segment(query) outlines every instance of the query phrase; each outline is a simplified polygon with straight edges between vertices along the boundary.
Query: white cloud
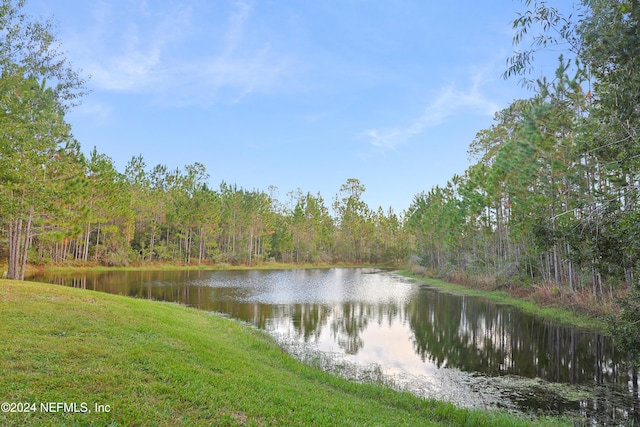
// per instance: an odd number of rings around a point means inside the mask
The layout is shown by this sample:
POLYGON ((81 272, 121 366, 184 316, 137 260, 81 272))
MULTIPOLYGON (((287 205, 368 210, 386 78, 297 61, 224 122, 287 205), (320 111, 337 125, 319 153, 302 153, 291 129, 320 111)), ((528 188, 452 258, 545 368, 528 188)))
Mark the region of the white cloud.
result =
POLYGON ((79 106, 74 109, 73 113, 83 117, 84 119, 88 119, 100 125, 108 124, 111 120, 112 114, 112 107, 106 104, 98 102, 87 102, 85 101, 79 106))
POLYGON ((251 43, 247 38, 252 9, 250 5, 242 1, 234 1, 225 18, 207 22, 206 28, 197 23, 199 11, 189 6, 177 6, 155 10, 133 1, 126 10, 120 10, 118 6, 103 1, 93 8, 91 30, 84 34, 77 34, 69 44, 70 51, 79 57, 74 59, 91 77, 91 85, 100 90, 150 94, 162 102, 182 104, 210 103, 223 91, 226 102, 238 102, 245 96, 256 91, 267 91, 279 82, 289 62, 275 54, 266 40, 251 43))
POLYGON ((472 70, 471 87, 461 90, 454 82, 443 87, 437 94, 426 106, 421 115, 406 126, 382 129, 372 129, 364 131, 362 135, 369 139, 370 144, 379 148, 392 149, 418 135, 423 133, 426 129, 438 126, 454 115, 462 112, 471 110, 478 114, 493 116, 500 108, 498 104, 487 97, 482 91, 483 86, 492 80, 486 78, 487 72, 486 68, 472 70))

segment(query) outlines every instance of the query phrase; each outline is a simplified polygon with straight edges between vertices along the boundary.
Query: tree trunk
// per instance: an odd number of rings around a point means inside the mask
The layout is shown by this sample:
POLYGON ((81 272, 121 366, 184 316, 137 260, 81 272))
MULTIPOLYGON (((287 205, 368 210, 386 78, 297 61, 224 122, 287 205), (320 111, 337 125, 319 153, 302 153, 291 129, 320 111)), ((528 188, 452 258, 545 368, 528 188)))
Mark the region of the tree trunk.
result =
POLYGON ((26 227, 25 237, 23 249, 23 252, 19 274, 19 280, 24 280, 24 274, 25 274, 27 258, 30 241, 31 228, 33 217, 33 208, 31 207, 29 211, 29 215, 26 227))
POLYGON ((33 208, 30 208, 25 230, 23 232, 23 219, 13 220, 9 221, 9 246, 8 265, 7 278, 15 280, 24 280, 24 274, 26 267, 26 263, 28 252, 33 214, 33 208))
POLYGON ((96 262, 98 261, 99 253, 99 247, 101 228, 101 222, 98 222, 97 227, 97 231, 96 242, 94 258, 96 262))
POLYGON ((203 227, 201 226, 200 228, 199 249, 198 264, 200 265, 203 259, 204 255, 205 242, 204 235, 203 227))
POLYGON ((151 261, 153 260, 153 256, 155 241, 156 227, 154 224, 151 229, 151 233, 149 251, 149 256, 148 260, 151 261))
POLYGON ((9 244, 8 267, 8 279, 18 279, 18 267, 19 263, 18 258, 20 242, 20 233, 22 226, 22 220, 20 219, 16 221, 9 221, 9 244))
POLYGON ((87 226, 87 230, 86 232, 83 250, 82 259, 85 262, 89 261, 88 260, 88 252, 90 241, 91 225, 90 222, 87 226))

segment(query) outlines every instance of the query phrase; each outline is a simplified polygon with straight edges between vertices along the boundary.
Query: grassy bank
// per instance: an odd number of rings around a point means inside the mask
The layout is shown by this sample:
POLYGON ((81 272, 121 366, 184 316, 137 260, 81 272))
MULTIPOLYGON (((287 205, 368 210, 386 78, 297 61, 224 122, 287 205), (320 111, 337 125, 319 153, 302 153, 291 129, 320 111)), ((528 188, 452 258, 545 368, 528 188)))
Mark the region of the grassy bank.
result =
POLYGON ((515 295, 503 290, 489 290, 477 289, 466 286, 445 282, 441 280, 416 274, 412 274, 409 270, 404 270, 400 273, 407 277, 411 277, 448 292, 486 298, 500 304, 506 304, 517 307, 527 313, 543 317, 562 323, 595 330, 602 332, 606 331, 606 323, 601 319, 587 314, 583 314, 566 308, 552 305, 545 305, 538 301, 528 299, 526 293, 521 293, 521 295, 515 295))
MULTIPOLYGON (((46 265, 42 266, 32 265, 27 266, 27 276, 43 272, 68 273, 90 271, 94 272, 113 271, 155 271, 198 270, 268 270, 291 269, 332 268, 345 268, 360 267, 383 268, 393 268, 398 266, 384 265, 352 264, 344 263, 327 264, 325 263, 303 264, 272 262, 265 262, 255 265, 237 265, 225 263, 193 265, 189 264, 174 264, 150 263, 138 265, 122 266, 112 266, 94 265, 90 263, 83 263, 71 265, 46 265)), ((0 270, 6 271, 6 266, 0 265, 0 270)))
POLYGON ((492 411, 473 411, 456 408, 451 404, 428 401, 380 386, 357 384, 335 377, 296 361, 261 332, 222 317, 172 304, 141 300, 52 285, 0 280, 0 341, 2 345, 0 368, 0 402, 14 402, 14 409, 24 410, 25 402, 30 413, 0 412, 0 424, 5 426, 44 425, 146 426, 213 425, 349 425, 471 425, 540 425, 543 420, 531 421, 492 411))

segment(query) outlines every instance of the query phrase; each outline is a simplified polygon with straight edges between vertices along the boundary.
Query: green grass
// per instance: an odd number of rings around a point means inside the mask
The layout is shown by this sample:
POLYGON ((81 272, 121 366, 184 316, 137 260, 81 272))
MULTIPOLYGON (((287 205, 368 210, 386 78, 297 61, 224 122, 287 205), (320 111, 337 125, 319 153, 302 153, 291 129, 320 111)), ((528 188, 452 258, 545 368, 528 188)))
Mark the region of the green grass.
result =
POLYGON ((489 291, 471 288, 461 285, 445 282, 438 279, 412 274, 407 270, 399 272, 404 276, 416 279, 441 290, 457 294, 473 296, 485 298, 500 304, 504 304, 516 307, 525 312, 534 315, 546 318, 560 323, 603 332, 607 330, 605 322, 600 319, 577 313, 574 311, 560 307, 545 307, 530 301, 511 296, 508 292, 500 290, 489 291))
MULTIPOLYGON (((156 263, 126 266, 106 266, 86 264, 69 265, 27 266, 26 277, 43 272, 68 273, 97 272, 116 271, 180 271, 191 270, 195 271, 200 270, 270 270, 293 269, 337 268, 360 268, 364 267, 379 268, 392 268, 395 266, 385 265, 353 264, 342 263, 330 264, 323 263, 315 264, 302 264, 271 262, 265 262, 260 264, 251 266, 247 265, 235 265, 226 263, 194 265, 162 264, 156 263)), ((0 266, 0 272, 8 268, 0 266)))
POLYGON ((0 280, 0 402, 27 402, 36 404, 36 411, 29 413, 0 413, 0 426, 36 426, 198 426, 202 425, 307 426, 392 426, 447 425, 490 426, 555 424, 557 420, 529 420, 500 412, 460 409, 448 403, 430 401, 374 384, 357 384, 331 375, 297 361, 280 349, 276 343, 262 332, 223 317, 173 304, 136 299, 46 284, 0 280), (40 405, 46 402, 76 403, 79 411, 86 407, 91 413, 42 412, 40 405), (109 405, 109 412, 95 412, 95 404, 109 405))

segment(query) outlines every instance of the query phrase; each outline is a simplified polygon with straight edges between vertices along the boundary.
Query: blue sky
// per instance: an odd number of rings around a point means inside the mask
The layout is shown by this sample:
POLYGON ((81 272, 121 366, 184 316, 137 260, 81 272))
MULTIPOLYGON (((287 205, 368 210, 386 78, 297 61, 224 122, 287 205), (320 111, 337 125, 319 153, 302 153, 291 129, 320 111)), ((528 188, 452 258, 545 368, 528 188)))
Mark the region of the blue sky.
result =
MULTIPOLYGON (((502 80, 506 58, 513 52, 511 22, 524 7, 520 1, 504 0, 490 1, 372 0, 181 0, 28 0, 27 11, 32 15, 52 19, 57 25, 59 39, 71 62, 90 77, 88 86, 92 91, 68 117, 85 153, 94 148, 112 158, 121 172, 132 157, 142 155, 149 168, 162 163, 172 169, 196 162, 204 163, 214 189, 223 181, 249 189, 278 188, 277 197, 283 202, 291 190, 320 192, 328 206, 347 178, 357 178, 367 187, 363 197, 372 209, 392 207, 397 213, 407 209, 415 195, 464 172, 469 163, 466 151, 477 132, 492 125, 494 113, 518 98, 531 96, 514 80, 502 80)), ((544 73, 551 73, 557 64, 554 59, 537 63, 544 73)), ((562 10, 571 11, 573 0, 551 2, 562 10)))

